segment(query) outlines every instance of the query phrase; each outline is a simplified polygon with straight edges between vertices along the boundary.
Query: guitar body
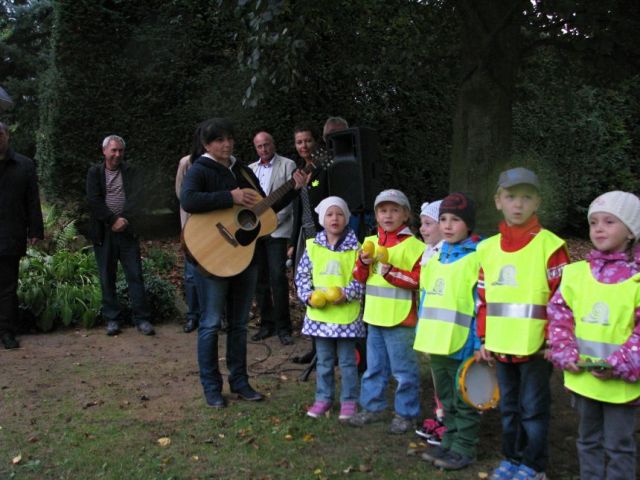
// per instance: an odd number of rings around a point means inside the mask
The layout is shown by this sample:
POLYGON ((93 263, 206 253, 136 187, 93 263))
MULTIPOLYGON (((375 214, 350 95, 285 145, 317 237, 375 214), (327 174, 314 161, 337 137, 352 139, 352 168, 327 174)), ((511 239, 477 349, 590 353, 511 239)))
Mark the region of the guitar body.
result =
POLYGON ((183 241, 188 254, 194 259, 201 268, 214 275, 222 277, 229 277, 241 273, 250 263, 254 254, 256 240, 260 237, 267 235, 275 230, 277 226, 277 218, 275 213, 270 207, 258 216, 252 209, 241 206, 235 205, 232 208, 191 215, 185 225, 183 233, 183 241))

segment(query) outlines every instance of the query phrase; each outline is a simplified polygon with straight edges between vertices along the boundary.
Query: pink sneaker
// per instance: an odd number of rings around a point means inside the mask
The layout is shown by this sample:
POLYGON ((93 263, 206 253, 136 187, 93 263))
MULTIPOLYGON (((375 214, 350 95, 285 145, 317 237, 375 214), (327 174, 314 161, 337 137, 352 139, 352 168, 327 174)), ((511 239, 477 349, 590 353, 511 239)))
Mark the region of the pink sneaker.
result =
POLYGON ((354 416, 357 412, 357 403, 354 401, 347 401, 342 403, 341 404, 339 418, 339 420, 348 420, 354 416))
POLYGON ((307 410, 307 415, 313 418, 318 418, 327 414, 331 409, 332 404, 328 401, 316 400, 312 406, 307 410))

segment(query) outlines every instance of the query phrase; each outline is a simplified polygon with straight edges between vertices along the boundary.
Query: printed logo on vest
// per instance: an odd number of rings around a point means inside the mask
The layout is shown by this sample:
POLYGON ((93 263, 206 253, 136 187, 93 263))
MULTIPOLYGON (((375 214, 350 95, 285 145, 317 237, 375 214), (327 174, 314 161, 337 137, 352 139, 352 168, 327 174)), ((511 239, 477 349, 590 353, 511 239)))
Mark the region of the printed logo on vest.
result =
POLYGON ((609 309, 608 305, 604 302, 596 302, 593 306, 590 314, 581 318, 581 322, 596 324, 609 325, 609 309))
POLYGON ((443 296, 444 294, 445 284, 445 280, 442 278, 438 278, 434 283, 432 289, 427 292, 428 293, 426 294, 443 296))
POLYGON ((517 272, 515 265, 506 265, 501 268, 498 280, 490 284, 493 286, 510 286, 517 287, 518 285, 516 280, 517 272))
POLYGON ((339 261, 337 260, 329 260, 326 264, 323 272, 321 272, 321 275, 335 275, 340 276, 341 274, 341 266, 339 261))

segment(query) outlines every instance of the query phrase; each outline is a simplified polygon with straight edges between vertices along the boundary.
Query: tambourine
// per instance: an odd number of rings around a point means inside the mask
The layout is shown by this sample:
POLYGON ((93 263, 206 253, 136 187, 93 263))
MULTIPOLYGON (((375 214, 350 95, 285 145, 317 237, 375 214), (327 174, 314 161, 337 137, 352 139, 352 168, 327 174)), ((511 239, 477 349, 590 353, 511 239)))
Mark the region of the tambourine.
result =
POLYGON ((470 357, 462 363, 458 369, 456 376, 458 390, 463 400, 469 405, 479 410, 483 411, 494 408, 498 405, 500 396, 498 382, 495 368, 484 362, 475 362, 474 358, 470 357))

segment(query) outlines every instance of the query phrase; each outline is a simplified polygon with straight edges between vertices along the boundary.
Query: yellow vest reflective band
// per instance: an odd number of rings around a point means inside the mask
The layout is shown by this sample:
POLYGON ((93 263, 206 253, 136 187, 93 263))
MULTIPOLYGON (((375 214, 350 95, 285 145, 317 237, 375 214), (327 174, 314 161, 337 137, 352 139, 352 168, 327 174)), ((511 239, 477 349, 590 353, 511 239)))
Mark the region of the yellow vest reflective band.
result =
POLYGON ((439 263, 439 255, 433 258, 422 268, 420 280, 420 290, 426 292, 426 296, 419 314, 419 318, 414 345, 414 349, 428 353, 446 355, 456 352, 464 346, 469 334, 469 330, 475 311, 475 303, 473 293, 473 289, 477 282, 479 267, 477 254, 473 252, 452 263, 446 264, 439 263))
MULTIPOLYGON (((640 274, 616 284, 606 284, 598 282, 592 275, 590 266, 585 260, 565 267, 561 287, 563 297, 573 312, 580 359, 604 360, 623 345, 632 333, 635 325, 635 310, 640 304, 640 274)), ((587 371, 575 373, 564 371, 565 386, 572 391, 589 398, 616 404, 626 403, 640 397, 640 382, 630 383, 620 379, 600 380, 587 371)))
MULTIPOLYGON (((352 273, 358 253, 357 250, 339 251, 334 251, 317 244, 313 238, 306 241, 306 249, 313 265, 312 278, 314 288, 325 288, 333 286, 343 288, 349 285, 353 278, 352 273)), ((311 319, 317 321, 340 324, 349 324, 356 320, 360 313, 361 305, 359 301, 354 302, 348 302, 336 305, 328 302, 324 308, 320 309, 311 307, 307 307, 307 316, 311 319)))
POLYGON ((480 265, 484 272, 484 281, 486 308, 485 346, 487 350, 503 354, 522 355, 529 355, 538 351, 543 344, 545 326, 547 321, 546 308, 550 295, 547 276, 547 264, 551 255, 564 245, 564 241, 544 228, 523 248, 515 252, 504 252, 500 245, 500 233, 480 243, 477 249, 480 265))
MULTIPOLYGON (((396 287, 387 282, 379 272, 380 264, 376 262, 372 267, 366 286, 366 299, 363 320, 368 323, 373 325, 389 327, 402 323, 409 314, 413 300, 413 291, 396 287)), ((388 247, 389 259, 389 264, 399 269, 411 271, 416 262, 421 258, 426 245, 414 237, 409 237, 393 247, 388 247)), ((377 236, 366 237, 365 241, 371 241, 377 245, 378 241, 377 236)))

